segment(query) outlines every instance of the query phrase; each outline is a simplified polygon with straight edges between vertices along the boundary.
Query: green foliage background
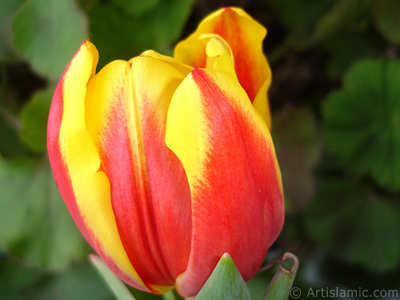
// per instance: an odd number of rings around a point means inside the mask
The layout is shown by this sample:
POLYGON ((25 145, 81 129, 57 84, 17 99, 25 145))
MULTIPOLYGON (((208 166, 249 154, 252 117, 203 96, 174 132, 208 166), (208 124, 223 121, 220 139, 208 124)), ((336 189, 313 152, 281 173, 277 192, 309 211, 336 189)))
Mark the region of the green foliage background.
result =
MULTIPOLYGON (((400 288, 400 0, 247 0, 235 1, 213 0, 2 0, 0 4, 0 299, 48 300, 115 299, 88 263, 87 256, 91 251, 75 227, 59 194, 49 167, 46 151, 46 127, 48 110, 55 86, 64 69, 82 41, 89 38, 100 51, 100 67, 115 59, 129 59, 147 49, 153 49, 164 54, 171 54, 174 43, 191 32, 202 18, 219 7, 230 5, 241 6, 269 30, 264 47, 273 72, 273 82, 269 93, 273 116, 272 134, 282 172, 286 204, 286 222, 283 232, 268 254, 267 262, 288 251, 298 254, 300 269, 294 285, 302 290, 302 299, 306 299, 310 288, 387 290, 400 288)), ((270 279, 270 273, 261 273, 247 283, 254 299, 261 299, 270 279)), ((136 299, 156 299, 160 297, 134 291, 136 299)), ((313 297, 317 299, 335 299, 327 297, 313 297)))

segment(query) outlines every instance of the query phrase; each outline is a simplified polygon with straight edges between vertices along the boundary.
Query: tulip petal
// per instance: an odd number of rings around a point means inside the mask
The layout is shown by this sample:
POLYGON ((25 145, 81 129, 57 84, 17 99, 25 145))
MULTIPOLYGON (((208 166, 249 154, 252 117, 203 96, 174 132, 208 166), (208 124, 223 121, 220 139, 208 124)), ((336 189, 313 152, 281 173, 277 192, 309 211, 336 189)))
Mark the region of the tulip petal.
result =
POLYGON ((89 130, 100 152, 102 164, 101 168, 110 180, 112 204, 122 242, 132 264, 145 284, 153 289, 163 285, 173 289, 176 276, 185 270, 190 252, 191 230, 191 209, 190 192, 186 175, 178 158, 165 145, 165 129, 168 106, 174 91, 191 69, 153 52, 147 52, 128 62, 116 61, 108 65, 95 76, 88 84, 87 106, 87 122, 89 130))
POLYGON ((85 120, 85 107, 86 85, 95 72, 98 59, 98 53, 95 47, 89 41, 85 41, 81 46, 67 67, 55 91, 51 107, 48 124, 48 146, 49 156, 54 176, 64 200, 75 222, 86 239, 107 264, 118 276, 129 284, 139 289, 149 291, 143 283, 130 263, 120 239, 111 205, 109 182, 103 171, 99 171, 100 163, 99 155, 86 127, 85 120))
POLYGON ((232 50, 235 64, 235 69, 240 83, 247 93, 251 101, 257 110, 270 127, 270 116, 267 92, 271 82, 271 72, 267 60, 262 51, 262 42, 266 34, 266 29, 241 9, 231 7, 227 7, 219 10, 210 15, 201 22, 196 31, 185 40, 182 41, 175 47, 174 56, 179 61, 197 68, 202 68, 206 67, 207 58, 205 54, 205 45, 199 41, 199 37, 203 34, 208 33, 214 33, 219 35, 225 40, 232 50))
POLYGON ((220 71, 224 71, 229 73, 234 76, 236 75, 234 68, 234 60, 232 52, 229 46, 223 38, 218 35, 214 34, 203 34, 198 38, 206 43, 205 51, 207 58, 206 64, 206 68, 213 70, 220 71))
POLYGON ((277 236, 283 225, 284 214, 283 209, 283 198, 280 174, 270 134, 266 124, 252 106, 245 92, 234 77, 228 73, 199 69, 195 69, 186 78, 175 92, 168 113, 166 136, 167 145, 180 159, 188 177, 192 198, 192 222, 193 226, 192 247, 187 270, 179 276, 176 283, 177 289, 182 296, 186 297, 195 295, 211 273, 223 253, 230 253, 243 277, 246 281, 254 275, 262 263, 268 248, 277 236))

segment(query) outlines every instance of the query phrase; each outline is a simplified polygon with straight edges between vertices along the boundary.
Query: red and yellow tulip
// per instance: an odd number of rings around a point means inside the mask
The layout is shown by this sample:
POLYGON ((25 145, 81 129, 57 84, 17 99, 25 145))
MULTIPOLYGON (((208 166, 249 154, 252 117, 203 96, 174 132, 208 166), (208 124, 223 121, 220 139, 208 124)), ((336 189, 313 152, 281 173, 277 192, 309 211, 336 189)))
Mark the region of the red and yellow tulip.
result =
MULTIPOLYGON (((244 27, 243 35, 251 34, 246 28, 255 22, 241 10, 228 8, 215 13, 202 22, 206 24, 217 22, 221 28, 199 35, 198 46, 193 46, 193 51, 202 57, 204 63, 200 66, 181 57, 171 58, 149 51, 128 61, 113 61, 95 74, 99 53, 89 41, 83 43, 67 67, 59 82, 53 98, 48 125, 48 151, 53 172, 60 191, 75 222, 86 239, 112 270, 127 283, 139 289, 156 293, 166 292, 175 286, 180 294, 185 297, 196 295, 224 252, 229 252, 245 280, 251 279, 261 265, 268 249, 280 232, 284 220, 282 185, 273 145, 267 124, 253 105, 270 81, 269 67, 266 77, 259 81, 253 73, 246 82, 243 55, 260 55, 259 59, 252 57, 247 61, 267 61, 260 51, 260 45, 254 49, 242 49, 229 38, 230 26, 244 27)), ((256 37, 247 37, 252 41, 261 36, 258 32, 256 37)), ((249 74, 255 71, 249 66, 249 74)))
POLYGON ((205 54, 205 43, 199 42, 204 34, 208 34, 212 33, 221 36, 228 44, 232 53, 232 57, 236 74, 240 83, 246 92, 250 100, 255 108, 264 119, 269 127, 271 126, 269 104, 267 96, 267 91, 271 83, 271 70, 262 49, 262 42, 267 33, 265 28, 253 19, 245 12, 241 9, 232 7, 226 7, 215 12, 204 19, 199 25, 196 31, 186 39, 177 44, 174 52, 174 56, 177 60, 196 68, 203 68, 207 66, 208 60, 205 54))

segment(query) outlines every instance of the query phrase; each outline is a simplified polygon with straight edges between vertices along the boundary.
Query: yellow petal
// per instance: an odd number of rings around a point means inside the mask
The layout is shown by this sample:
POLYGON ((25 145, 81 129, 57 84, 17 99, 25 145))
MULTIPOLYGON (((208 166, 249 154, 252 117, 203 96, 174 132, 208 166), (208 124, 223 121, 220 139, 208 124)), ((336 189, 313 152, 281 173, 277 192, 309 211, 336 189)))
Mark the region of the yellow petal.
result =
POLYGON ((120 239, 111 203, 109 182, 107 176, 100 170, 100 161, 99 154, 86 126, 85 113, 85 101, 87 90, 87 84, 94 75, 98 59, 98 53, 94 45, 86 40, 71 62, 64 76, 62 88, 63 99, 63 113, 60 130, 60 146, 63 157, 68 170, 76 203, 83 220, 92 239, 92 245, 110 267, 115 266, 121 277, 129 283, 144 290, 148 290, 130 263, 120 239))

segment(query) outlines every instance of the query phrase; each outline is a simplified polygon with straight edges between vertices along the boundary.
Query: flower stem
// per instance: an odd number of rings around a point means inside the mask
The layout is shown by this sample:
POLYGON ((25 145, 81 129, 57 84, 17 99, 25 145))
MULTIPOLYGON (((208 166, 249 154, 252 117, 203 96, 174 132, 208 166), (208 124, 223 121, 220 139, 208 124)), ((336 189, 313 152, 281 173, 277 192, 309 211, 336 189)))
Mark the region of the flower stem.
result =
POLYGON ((176 300, 176 298, 173 291, 172 290, 168 292, 163 294, 162 297, 163 295, 163 299, 168 300, 176 300))
POLYGON ((135 299, 123 282, 113 273, 101 259, 101 258, 94 254, 89 255, 91 262, 98 272, 106 282, 108 286, 115 295, 118 300, 135 300, 135 299))

